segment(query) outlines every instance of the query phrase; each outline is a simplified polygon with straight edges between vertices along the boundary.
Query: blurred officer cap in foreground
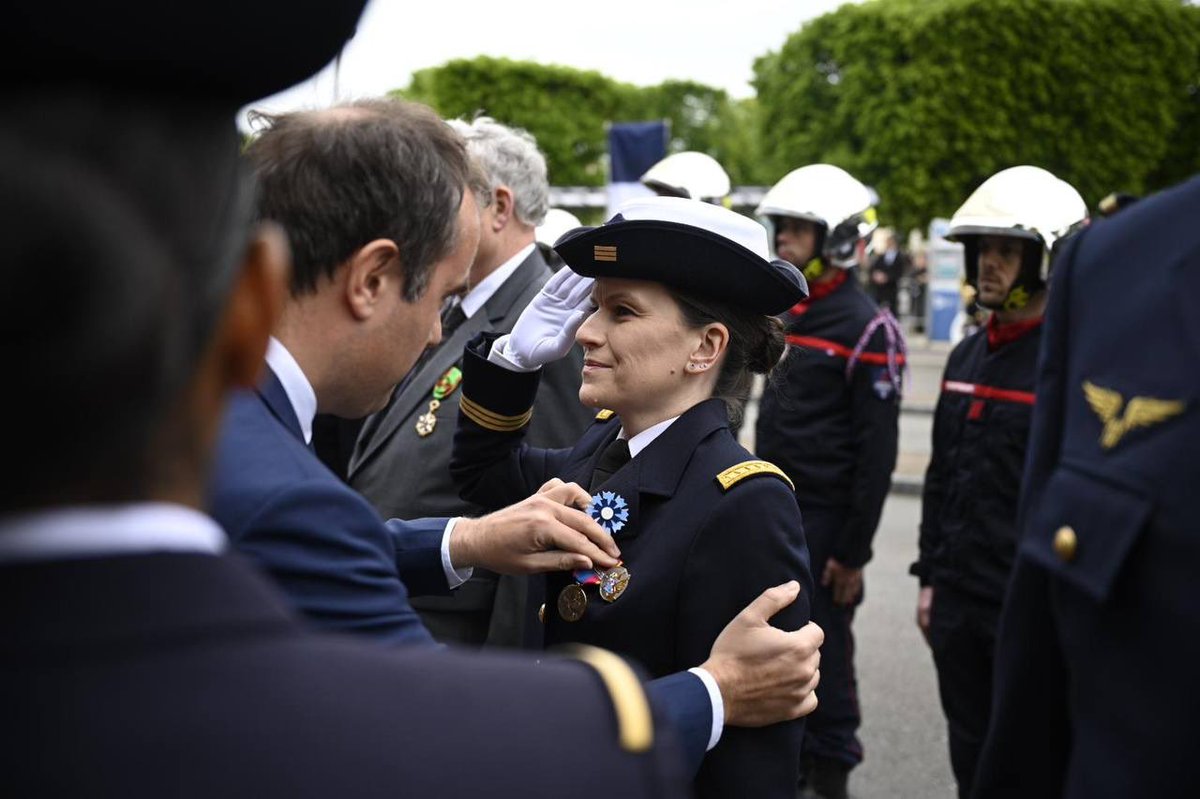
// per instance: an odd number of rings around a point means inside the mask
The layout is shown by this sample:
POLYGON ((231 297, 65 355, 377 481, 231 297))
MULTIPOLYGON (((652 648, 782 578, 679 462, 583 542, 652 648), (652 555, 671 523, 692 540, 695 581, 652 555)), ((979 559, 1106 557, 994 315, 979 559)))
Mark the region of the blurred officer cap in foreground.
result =
POLYGON ((38 87, 56 83, 82 84, 204 98, 232 109, 286 88, 312 75, 335 57, 353 32, 366 0, 345 0, 299 5, 281 0, 187 0, 179 4, 145 0, 81 3, 76 0, 14 0, 6 5, 0 28, 0 85, 38 87))

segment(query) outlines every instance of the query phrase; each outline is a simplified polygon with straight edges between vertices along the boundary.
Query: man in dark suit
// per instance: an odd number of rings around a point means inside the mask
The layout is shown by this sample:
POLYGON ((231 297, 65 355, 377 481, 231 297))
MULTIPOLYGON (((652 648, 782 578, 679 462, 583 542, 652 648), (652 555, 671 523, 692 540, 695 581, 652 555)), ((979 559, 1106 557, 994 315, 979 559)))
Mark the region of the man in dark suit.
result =
POLYGON ((900 248, 895 234, 889 231, 886 236, 886 248, 872 259, 868 275, 870 294, 879 306, 888 309, 894 314, 898 314, 898 291, 900 279, 911 270, 911 259, 900 248))
MULTIPOLYGON (((364 634, 393 643, 430 643, 407 599, 406 582, 421 590, 446 589, 468 578, 477 564, 505 573, 572 569, 583 563, 615 565, 616 548, 608 534, 576 507, 587 495, 578 485, 550 482, 539 495, 484 517, 385 523, 358 494, 319 464, 306 442, 317 409, 350 419, 381 408, 424 348, 440 342, 439 306, 463 286, 479 237, 473 178, 462 140, 426 107, 410 103, 371 100, 323 111, 294 113, 277 118, 248 149, 258 178, 259 218, 281 224, 288 234, 295 265, 282 315, 266 357, 268 372, 260 389, 235 396, 223 427, 209 498, 212 513, 229 532, 234 545, 271 573, 295 606, 322 628, 364 634)), ((815 703, 809 695, 821 633, 815 627, 786 634, 769 626, 763 613, 790 603, 797 594, 795 585, 779 588, 730 624, 703 665, 654 681, 650 692, 676 723, 692 766, 719 740, 725 718, 772 723, 805 713, 815 703)))
POLYGON ((6 438, 6 453, 23 464, 0 497, 0 742, 4 792, 15 796, 224 797, 296 796, 563 796, 588 775, 601 774, 635 797, 685 796, 680 765, 628 669, 593 649, 599 675, 577 664, 528 662, 413 648, 404 653, 307 632, 268 582, 228 549, 223 531, 200 511, 208 462, 228 390, 256 381, 287 271, 287 243, 276 226, 252 226, 249 184, 240 162, 234 110, 254 96, 289 85, 327 61, 353 29, 361 4, 325 4, 311 18, 275 2, 239 3, 239 20, 290 16, 287 48, 238 47, 223 3, 175 9, 189 24, 139 4, 113 3, 63 16, 53 3, 21 7, 0 36, 34 46, 28 68, 41 79, 36 89, 9 86, 0 120, 0 210, 7 224, 0 242, 6 289, 0 297, 0 352, 26 383, 0 400, 6 418, 23 420, 6 438), (93 37, 111 28, 111 51, 93 37))
MULTIPOLYGON (((547 213, 549 188, 545 160, 530 135, 482 116, 470 122, 450 121, 467 143, 468 152, 484 173, 488 201, 481 214, 481 240, 468 276, 468 291, 442 318, 449 320, 441 345, 427 351, 386 408, 368 419, 349 462, 348 481, 385 517, 407 518, 476 515, 486 510, 463 501, 448 469, 457 412, 464 345, 480 332, 508 333, 523 309, 533 299, 552 273, 535 241, 535 230, 547 213)), ((435 639, 462 643, 519 646, 532 615, 527 612, 528 578, 478 571, 450 596, 421 596, 412 602, 435 639)), ((548 448, 571 446, 588 426, 592 415, 578 401, 583 352, 577 346, 570 355, 544 370, 528 432, 532 445, 548 448)))
POLYGON ((380 407, 426 345, 439 340, 438 309, 445 298, 459 293, 478 242, 479 219, 473 192, 466 190, 470 167, 459 137, 426 107, 396 102, 368 101, 329 111, 297 113, 281 118, 248 149, 260 177, 260 216, 282 223, 291 237, 295 263, 283 318, 267 352, 267 371, 258 391, 236 394, 227 413, 210 491, 210 508, 237 548, 273 575, 308 617, 325 629, 366 633, 394 642, 430 640, 408 604, 406 593, 445 592, 463 582, 476 565, 506 572, 562 567, 563 562, 615 561, 616 549, 607 535, 581 512, 566 506, 584 492, 560 487, 486 519, 428 519, 382 523, 360 496, 335 480, 306 450, 316 409, 351 418, 380 407), (357 182, 328 180, 322 222, 312 222, 307 184, 344 169, 363 169, 372 176, 357 182), (313 157, 295 158, 296 147, 314 140, 313 157), (400 213, 391 191, 408 200, 400 213))
POLYGON ((1200 180, 1195 178, 1092 225, 1070 241, 1057 259, 1050 288, 1019 521, 1023 531, 1000 625, 992 718, 977 777, 976 797, 1179 797, 1196 795, 1194 719, 1200 711, 1194 664, 1200 661, 1200 607, 1195 588, 1200 559, 1195 507, 1196 452, 1200 450, 1200 321, 1193 306, 1200 287, 1200 233, 1194 221, 1200 202, 1200 180))

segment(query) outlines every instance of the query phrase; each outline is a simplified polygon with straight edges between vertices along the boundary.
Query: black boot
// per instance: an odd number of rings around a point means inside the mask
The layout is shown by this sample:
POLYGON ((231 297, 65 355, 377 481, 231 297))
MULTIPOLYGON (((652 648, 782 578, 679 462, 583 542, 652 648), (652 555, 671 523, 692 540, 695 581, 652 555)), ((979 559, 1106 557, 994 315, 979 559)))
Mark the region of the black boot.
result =
POLYGON ((808 789, 817 799, 848 799, 847 785, 850 768, 847 764, 835 759, 818 757, 813 759, 811 769, 806 773, 808 789))

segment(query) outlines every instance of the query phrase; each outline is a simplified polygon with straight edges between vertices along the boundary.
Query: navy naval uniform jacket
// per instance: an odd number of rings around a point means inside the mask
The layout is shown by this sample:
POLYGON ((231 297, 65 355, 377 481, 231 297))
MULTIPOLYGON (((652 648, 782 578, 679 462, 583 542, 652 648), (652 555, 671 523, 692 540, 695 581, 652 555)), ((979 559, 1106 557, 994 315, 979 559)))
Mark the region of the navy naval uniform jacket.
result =
POLYGON ((1030 451, 1020 509, 1021 538, 1013 577, 1006 598, 998 640, 993 718, 977 781, 975 797, 1076 798, 1197 796, 1200 786, 1196 765, 1196 727, 1200 712, 1197 666, 1200 661, 1200 526, 1197 522, 1197 455, 1200 451, 1200 256, 1200 180, 1193 179, 1091 225, 1065 246, 1052 276, 1038 376, 1030 451))
MULTIPOLYGON (((756 453, 783 469, 796 484, 796 497, 801 510, 828 509, 840 518, 840 529, 832 532, 831 555, 846 567, 861 568, 871 559, 871 544, 889 488, 897 453, 899 394, 888 375, 887 340, 883 329, 874 331, 847 378, 847 365, 860 339, 879 310, 851 275, 842 272, 841 283, 826 296, 810 299, 783 316, 791 350, 784 364, 774 372, 763 392, 756 429, 756 453)), ((897 356, 897 368, 904 366, 902 354, 897 356)))
MULTIPOLYGON (((635 659, 658 678, 702 663, 723 627, 766 588, 795 578, 803 586, 799 599, 772 620, 783 629, 794 630, 808 622, 812 581, 798 508, 786 479, 765 472, 723 488, 717 477, 752 458, 731 436, 723 402, 713 399, 693 407, 606 482, 601 490, 620 496, 628 505, 628 521, 615 535, 631 579, 624 594, 607 604, 592 587, 587 608, 579 622, 564 621, 555 604, 560 591, 574 579, 566 572, 546 579, 545 643, 581 642, 606 647, 635 659)), ((463 392, 451 466, 467 500, 492 508, 528 496, 553 477, 587 486, 599 456, 620 431, 620 419, 603 412, 574 448, 554 450, 532 448, 522 442, 539 376, 508 371, 485 360, 490 339, 472 341, 465 356, 463 392)), ((727 728, 718 744, 706 757, 695 782, 700 797, 794 797, 803 724, 796 721, 759 729, 727 728)))
POLYGON ((239 392, 232 398, 222 426, 208 494, 209 513, 224 527, 234 547, 271 575, 297 609, 320 629, 368 635, 390 643, 432 643, 432 639, 409 603, 407 595, 448 591, 439 549, 447 519, 390 520, 385 523, 365 499, 341 482, 305 445, 297 417, 278 378, 268 369, 259 390, 239 392))
POLYGON ((617 673, 611 698, 600 675, 577 663, 548 662, 417 647, 387 649, 348 637, 312 634, 268 581, 240 557, 185 553, 149 553, 0 565, 0 707, 0 763, 6 795, 49 797, 380 797, 444 797, 448 799, 562 797, 577 793, 582 778, 594 777, 619 786, 621 797, 685 797, 688 785, 669 727, 657 723, 645 739, 649 718, 634 675, 617 673))

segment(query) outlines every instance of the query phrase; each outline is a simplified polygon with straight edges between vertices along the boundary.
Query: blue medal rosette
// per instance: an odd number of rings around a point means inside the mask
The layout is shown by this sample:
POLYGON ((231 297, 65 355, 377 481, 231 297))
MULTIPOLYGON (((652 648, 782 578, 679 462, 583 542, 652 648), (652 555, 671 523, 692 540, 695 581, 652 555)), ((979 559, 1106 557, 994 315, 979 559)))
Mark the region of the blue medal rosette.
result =
MULTIPOLYGON (((592 501, 588 509, 589 515, 612 536, 624 528, 629 519, 629 506, 624 498, 612 491, 602 491, 592 497, 592 501)), ((585 569, 573 571, 574 578, 579 585, 600 585, 607 601, 619 596, 628 580, 628 572, 621 566, 611 570, 585 569)))

